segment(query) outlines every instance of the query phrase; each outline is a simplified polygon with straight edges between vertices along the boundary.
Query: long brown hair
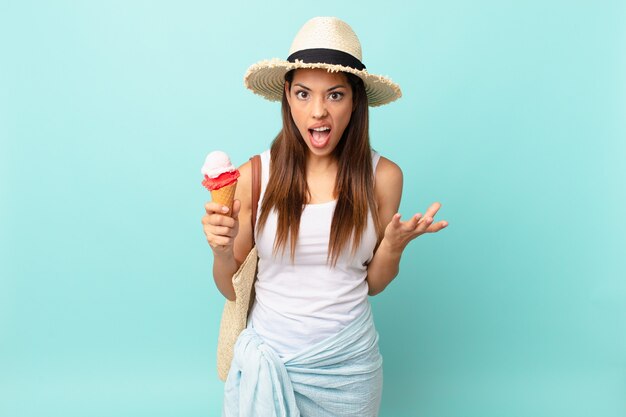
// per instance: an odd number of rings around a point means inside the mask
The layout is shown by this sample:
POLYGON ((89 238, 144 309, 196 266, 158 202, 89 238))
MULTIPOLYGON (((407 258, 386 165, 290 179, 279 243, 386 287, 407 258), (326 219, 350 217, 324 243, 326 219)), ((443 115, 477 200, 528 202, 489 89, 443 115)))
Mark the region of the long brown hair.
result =
MULTIPOLYGON (((374 194, 374 177, 369 136, 368 100, 363 82, 359 77, 349 73, 344 73, 351 87, 353 95, 353 109, 350 120, 333 153, 339 163, 334 192, 337 200, 331 225, 328 258, 334 266, 352 236, 352 253, 355 253, 367 225, 368 213, 371 213, 379 241, 381 236, 377 207, 374 194)), ((282 248, 283 254, 289 239, 291 258, 293 263, 302 212, 309 199, 309 194, 306 177, 306 160, 308 148, 292 118, 291 111, 285 92, 283 92, 282 105, 282 113, 283 127, 274 140, 271 147, 270 177, 261 206, 261 213, 259 219, 259 230, 262 230, 272 209, 276 210, 278 216, 277 229, 274 245, 274 253, 282 248)), ((291 87, 294 71, 290 71, 284 77, 291 87)))

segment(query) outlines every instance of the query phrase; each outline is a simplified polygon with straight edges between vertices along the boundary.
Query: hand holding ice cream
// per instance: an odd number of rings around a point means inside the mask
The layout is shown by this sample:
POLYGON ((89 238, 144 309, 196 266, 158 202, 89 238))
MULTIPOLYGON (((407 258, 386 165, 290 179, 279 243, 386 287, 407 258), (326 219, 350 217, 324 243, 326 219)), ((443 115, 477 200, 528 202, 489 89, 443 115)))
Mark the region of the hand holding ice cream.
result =
POLYGON ((238 266, 234 253, 235 240, 239 232, 239 225, 238 216, 240 204, 233 204, 236 189, 240 173, 232 164, 227 154, 220 151, 215 151, 208 154, 201 171, 204 177, 202 183, 211 193, 213 201, 204 205, 206 213, 202 218, 203 229, 214 256, 213 268, 215 281, 225 297, 231 300, 236 299, 232 282, 232 277, 238 266))

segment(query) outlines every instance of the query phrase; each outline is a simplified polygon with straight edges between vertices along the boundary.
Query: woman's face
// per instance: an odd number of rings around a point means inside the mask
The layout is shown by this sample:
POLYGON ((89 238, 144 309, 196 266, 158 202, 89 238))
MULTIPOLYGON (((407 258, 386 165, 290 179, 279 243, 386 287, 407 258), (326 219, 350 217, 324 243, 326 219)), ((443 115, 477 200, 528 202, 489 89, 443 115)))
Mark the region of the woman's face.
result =
POLYGON ((285 83, 285 91, 293 119, 298 129, 305 141, 311 153, 318 156, 326 156, 331 155, 341 138, 350 120, 353 108, 352 90, 346 76, 341 73, 331 73, 323 69, 297 69, 294 74, 291 84, 285 83))

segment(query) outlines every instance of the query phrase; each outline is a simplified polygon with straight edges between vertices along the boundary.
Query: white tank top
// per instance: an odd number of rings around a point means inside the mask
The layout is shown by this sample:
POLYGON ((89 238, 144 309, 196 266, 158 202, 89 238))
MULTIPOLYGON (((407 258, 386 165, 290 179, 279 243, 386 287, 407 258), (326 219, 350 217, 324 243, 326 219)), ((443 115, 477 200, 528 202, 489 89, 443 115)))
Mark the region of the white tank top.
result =
MULTIPOLYGON (((306 205, 301 217, 299 234, 293 264, 290 257, 289 241, 284 252, 273 253, 274 243, 277 227, 277 214, 272 210, 261 233, 256 233, 256 244, 259 256, 258 277, 255 285, 256 299, 250 314, 250 324, 269 346, 273 348, 283 359, 311 345, 339 332, 364 311, 368 303, 367 266, 371 259, 377 242, 376 232, 371 214, 368 215, 367 225, 356 253, 352 255, 352 247, 343 250, 334 268, 327 263, 330 229, 336 201, 306 205)), ((261 153, 262 173, 260 201, 262 201, 269 178, 270 150, 261 153)), ((374 172, 381 156, 372 150, 374 172)))

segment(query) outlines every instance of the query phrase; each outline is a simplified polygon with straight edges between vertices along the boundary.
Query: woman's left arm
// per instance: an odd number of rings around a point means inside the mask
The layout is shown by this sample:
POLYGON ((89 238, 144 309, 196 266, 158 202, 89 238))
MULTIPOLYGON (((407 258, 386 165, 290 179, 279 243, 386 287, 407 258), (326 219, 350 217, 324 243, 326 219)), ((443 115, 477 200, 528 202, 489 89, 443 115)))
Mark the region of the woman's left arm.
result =
POLYGON ((433 203, 428 209, 423 217, 418 213, 405 222, 401 221, 401 215, 397 213, 401 199, 403 178, 401 169, 394 163, 385 158, 381 157, 376 170, 375 192, 378 205, 379 222, 385 227, 384 236, 377 249, 372 260, 368 266, 367 280, 369 288, 369 295, 373 296, 383 291, 386 287, 397 275, 399 271, 399 264, 401 256, 408 243, 422 234, 438 232, 449 224, 445 221, 434 222, 434 216, 441 206, 439 203, 433 203))

